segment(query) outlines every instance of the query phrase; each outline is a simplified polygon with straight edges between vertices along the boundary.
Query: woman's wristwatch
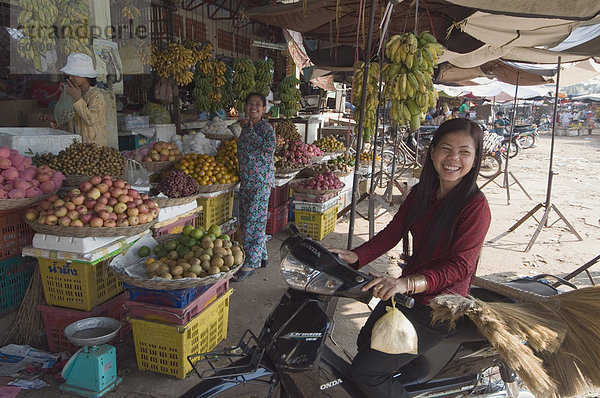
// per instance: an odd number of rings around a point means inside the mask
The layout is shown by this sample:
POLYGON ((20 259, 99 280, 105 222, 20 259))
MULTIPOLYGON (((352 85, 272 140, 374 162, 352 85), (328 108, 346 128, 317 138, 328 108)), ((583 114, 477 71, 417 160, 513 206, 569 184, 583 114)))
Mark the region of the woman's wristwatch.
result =
POLYGON ((407 290, 406 294, 410 295, 427 291, 428 287, 428 284, 425 276, 420 274, 414 274, 416 275, 411 275, 407 277, 407 290))

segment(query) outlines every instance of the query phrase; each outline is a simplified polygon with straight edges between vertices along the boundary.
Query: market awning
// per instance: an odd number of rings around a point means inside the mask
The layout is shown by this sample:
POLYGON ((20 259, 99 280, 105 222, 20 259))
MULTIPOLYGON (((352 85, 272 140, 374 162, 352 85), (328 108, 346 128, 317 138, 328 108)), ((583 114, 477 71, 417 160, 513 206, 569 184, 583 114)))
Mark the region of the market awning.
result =
POLYGON ((560 1, 518 1, 504 2, 496 0, 448 0, 450 3, 490 13, 500 13, 506 15, 514 15, 534 17, 560 18, 564 19, 581 20, 588 20, 598 15, 598 0, 560 1))

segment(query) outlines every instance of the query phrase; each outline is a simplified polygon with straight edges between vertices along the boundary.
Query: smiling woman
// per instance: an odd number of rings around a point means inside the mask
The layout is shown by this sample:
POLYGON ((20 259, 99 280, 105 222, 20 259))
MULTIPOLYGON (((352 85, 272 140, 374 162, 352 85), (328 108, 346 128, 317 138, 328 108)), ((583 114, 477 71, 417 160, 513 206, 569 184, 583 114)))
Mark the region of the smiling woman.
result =
POLYGON ((275 134, 271 125, 262 119, 266 109, 266 99, 264 95, 256 93, 250 93, 246 98, 246 112, 248 116, 237 144, 237 150, 240 180, 240 208, 239 212, 242 241, 246 255, 246 259, 243 266, 234 277, 233 281, 242 281, 253 275, 255 269, 268 263, 265 232, 266 228, 268 203, 270 193, 274 180, 274 154, 276 146, 275 134))
POLYGON ((386 311, 386 307, 391 305, 390 298, 397 293, 413 295, 417 303, 413 309, 399 308, 412 323, 418 334, 418 354, 425 352, 448 334, 449 330, 443 325, 431 326, 431 313, 427 303, 438 294, 453 293, 465 296, 468 292, 476 267, 480 249, 490 224, 491 215, 486 198, 476 185, 482 154, 483 133, 477 124, 465 119, 457 118, 444 122, 435 132, 423 169, 420 181, 411 191, 392 221, 372 239, 351 251, 340 249, 331 249, 356 270, 369 263, 397 245, 410 232, 412 236, 412 253, 402 271, 402 277, 394 278, 377 275, 362 290, 372 289, 372 294, 382 300, 374 310, 359 334, 358 341, 358 352, 352 365, 352 374, 367 397, 406 397, 407 393, 403 386, 393 377, 395 371, 412 360, 416 356, 411 354, 390 355, 370 348, 370 342, 373 325, 386 311))

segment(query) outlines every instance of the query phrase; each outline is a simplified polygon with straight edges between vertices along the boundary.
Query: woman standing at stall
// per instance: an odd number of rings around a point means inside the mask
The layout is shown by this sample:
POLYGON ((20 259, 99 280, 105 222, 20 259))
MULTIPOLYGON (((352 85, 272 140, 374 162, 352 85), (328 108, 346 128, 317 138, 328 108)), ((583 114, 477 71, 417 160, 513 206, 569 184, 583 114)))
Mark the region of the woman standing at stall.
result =
POLYGON ((234 281, 243 281, 254 274, 255 269, 268 263, 265 232, 266 228, 268 203, 271 190, 274 180, 274 154, 276 146, 275 134, 271 125, 262 119, 266 111, 266 99, 264 95, 257 93, 251 93, 245 98, 247 118, 241 134, 238 140, 237 150, 240 180, 240 190, 239 215, 243 246, 246 253, 246 259, 242 267, 233 278, 234 281))

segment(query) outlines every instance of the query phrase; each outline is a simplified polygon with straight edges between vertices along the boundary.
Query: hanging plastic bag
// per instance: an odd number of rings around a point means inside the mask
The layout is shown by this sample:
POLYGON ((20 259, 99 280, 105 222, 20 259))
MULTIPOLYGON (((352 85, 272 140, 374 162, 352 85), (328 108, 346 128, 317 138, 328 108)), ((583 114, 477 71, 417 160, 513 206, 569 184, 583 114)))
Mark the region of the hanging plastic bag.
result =
POLYGON ((173 101, 173 90, 171 82, 168 79, 162 78, 154 85, 154 96, 156 100, 163 104, 171 104, 173 101))
POLYGON ((71 97, 66 90, 66 85, 62 84, 62 92, 60 97, 54 108, 54 115, 56 122, 60 125, 64 124, 68 122, 73 119, 75 114, 71 97))
POLYGON ((386 307, 386 312, 373 326, 371 338, 371 348, 378 351, 390 354, 418 354, 418 337, 415 328, 402 312, 395 307, 395 303, 392 296, 392 307, 386 307))
POLYGON ((149 175, 148 171, 138 162, 132 159, 128 159, 125 166, 124 177, 127 182, 131 185, 137 187, 143 187, 150 188, 149 175))

